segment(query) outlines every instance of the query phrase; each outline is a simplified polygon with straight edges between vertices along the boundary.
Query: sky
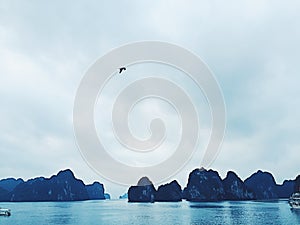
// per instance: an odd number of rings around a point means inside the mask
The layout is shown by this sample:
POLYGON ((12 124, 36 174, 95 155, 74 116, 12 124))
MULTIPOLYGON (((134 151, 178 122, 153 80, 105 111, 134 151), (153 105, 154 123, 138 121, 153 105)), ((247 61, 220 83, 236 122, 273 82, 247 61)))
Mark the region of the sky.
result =
MULTIPOLYGON (((233 1, 78 1, 26 1, 0 0, 0 125, 0 179, 10 177, 27 179, 39 176, 49 177, 62 169, 71 168, 76 177, 88 184, 96 180, 104 184, 106 191, 117 197, 126 192, 128 187, 115 184, 100 176, 86 164, 77 147, 73 129, 73 105, 77 89, 86 71, 99 58, 116 47, 132 42, 148 40, 156 40, 172 43, 183 47, 197 54, 209 67, 214 74, 222 90, 226 106, 226 131, 218 157, 211 165, 212 169, 217 170, 223 178, 229 170, 235 171, 243 180, 259 169, 271 172, 274 176, 277 183, 281 183, 286 179, 293 179, 299 174, 300 124, 300 63, 300 24, 300 1, 233 1)), ((189 172, 200 165, 202 150, 205 140, 200 146, 199 151, 182 171, 169 180, 178 179, 182 187, 186 185, 189 172)), ((151 102, 147 102, 156 109, 159 115, 165 116, 168 110, 151 102)), ((148 116, 147 103, 138 110, 148 116)), ((177 127, 176 118, 171 118, 170 124, 177 127)), ((206 128, 206 120, 204 115, 204 128, 206 128)), ((203 139, 208 138, 205 133, 203 139)))

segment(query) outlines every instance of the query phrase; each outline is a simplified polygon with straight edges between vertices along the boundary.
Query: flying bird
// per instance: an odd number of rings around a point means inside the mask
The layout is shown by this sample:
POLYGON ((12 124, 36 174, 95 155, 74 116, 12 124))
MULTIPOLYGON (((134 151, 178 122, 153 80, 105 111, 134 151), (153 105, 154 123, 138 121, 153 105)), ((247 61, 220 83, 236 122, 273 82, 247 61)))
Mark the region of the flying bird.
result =
POLYGON ((120 74, 127 69, 125 67, 121 67, 120 69, 119 67, 119 74, 120 74))

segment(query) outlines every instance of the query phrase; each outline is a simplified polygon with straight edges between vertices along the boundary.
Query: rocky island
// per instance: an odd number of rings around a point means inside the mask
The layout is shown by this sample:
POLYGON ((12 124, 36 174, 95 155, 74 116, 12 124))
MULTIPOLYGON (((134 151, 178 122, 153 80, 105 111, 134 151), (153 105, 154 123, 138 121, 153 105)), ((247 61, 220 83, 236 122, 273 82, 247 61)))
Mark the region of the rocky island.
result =
POLYGON ((153 184, 152 183, 147 177, 142 177, 138 182, 136 186, 131 186, 128 191, 128 201, 131 202, 154 202, 155 200, 156 191, 153 184))
POLYGON ((145 177, 141 178, 136 186, 131 186, 128 191, 128 202, 150 202, 161 201, 165 202, 180 201, 184 199, 188 201, 211 201, 234 200, 266 200, 284 198, 288 198, 296 189, 299 190, 300 186, 300 175, 294 180, 285 180, 282 185, 276 184, 273 175, 267 172, 258 171, 243 181, 234 172, 229 171, 224 179, 220 177, 217 171, 211 170, 207 170, 202 168, 193 170, 189 175, 187 186, 182 190, 179 184, 175 180, 168 184, 162 185, 156 190, 149 178, 145 177))
POLYGON ((103 184, 96 182, 90 185, 85 185, 82 180, 76 178, 71 170, 67 169, 59 172, 58 174, 48 178, 41 177, 32 179, 25 181, 21 179, 17 179, 11 178, 0 180, 0 201, 13 202, 21 202, 28 201, 26 202, 47 201, 70 201, 93 200, 100 200, 105 199, 104 189, 103 184))

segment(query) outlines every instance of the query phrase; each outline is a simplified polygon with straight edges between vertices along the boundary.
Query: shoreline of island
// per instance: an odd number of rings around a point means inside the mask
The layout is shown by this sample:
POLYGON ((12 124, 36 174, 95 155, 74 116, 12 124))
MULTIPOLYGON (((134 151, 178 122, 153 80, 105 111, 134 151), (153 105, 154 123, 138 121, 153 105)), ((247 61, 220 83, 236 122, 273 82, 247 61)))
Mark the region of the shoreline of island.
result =
MULTIPOLYGON (((289 198, 292 193, 299 190, 300 186, 300 174, 294 179, 286 180, 281 184, 276 184, 274 177, 271 173, 259 170, 244 180, 241 180, 236 173, 232 171, 228 171, 226 176, 223 180, 217 171, 201 168, 197 168, 190 173, 186 187, 182 188, 176 180, 169 183, 158 186, 156 189, 148 177, 142 177, 136 185, 129 187, 128 192, 119 198, 124 198, 131 202, 178 202, 184 200, 192 202, 242 201, 249 200, 272 200, 285 199, 289 198)), ((58 201, 56 202, 71 201, 102 200, 110 199, 110 195, 104 191, 104 185, 98 182, 86 185, 82 180, 75 178, 74 174, 70 169, 66 169, 59 172, 49 178, 39 177, 25 181, 22 179, 8 178, 0 180, 0 202, 45 202, 58 201)))

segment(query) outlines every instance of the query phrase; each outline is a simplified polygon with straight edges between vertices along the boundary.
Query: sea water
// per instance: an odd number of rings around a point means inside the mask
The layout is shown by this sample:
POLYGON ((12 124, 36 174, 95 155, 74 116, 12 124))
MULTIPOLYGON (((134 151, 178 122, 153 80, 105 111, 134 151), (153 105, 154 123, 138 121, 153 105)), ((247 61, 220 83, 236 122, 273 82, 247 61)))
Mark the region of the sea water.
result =
POLYGON ((265 202, 255 201, 232 201, 201 203, 195 203, 186 201, 175 203, 129 203, 125 200, 103 200, 100 201, 62 202, 44 202, 0 203, 0 207, 10 208, 13 214, 9 217, 0 216, 0 225, 10 224, 13 225, 39 225, 48 224, 52 225, 63 224, 82 224, 86 225, 101 224, 147 224, 151 225, 158 224, 170 225, 179 224, 256 224, 300 224, 300 210, 291 210, 286 200, 265 202))

